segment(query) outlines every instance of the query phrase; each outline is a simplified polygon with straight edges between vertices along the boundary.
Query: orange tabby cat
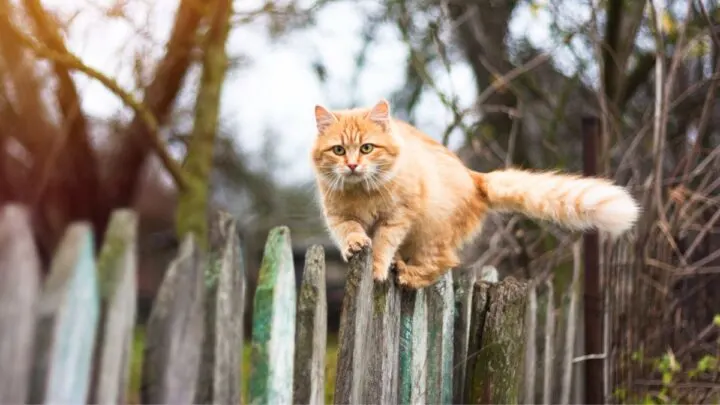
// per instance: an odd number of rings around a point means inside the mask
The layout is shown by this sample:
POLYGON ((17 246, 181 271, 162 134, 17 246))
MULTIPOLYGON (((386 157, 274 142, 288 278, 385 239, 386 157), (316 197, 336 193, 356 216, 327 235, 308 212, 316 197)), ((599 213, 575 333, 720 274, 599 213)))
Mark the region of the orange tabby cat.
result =
POLYGON ((459 264, 458 249, 480 231, 483 219, 489 210, 520 212, 536 219, 549 220, 572 229, 582 230, 596 228, 616 236, 630 228, 638 217, 639 207, 626 190, 604 179, 554 173, 510 169, 481 173, 468 169, 457 156, 442 145, 409 124, 391 117, 389 103, 383 99, 371 108, 362 108, 332 112, 321 106, 314 107, 318 133, 312 155, 324 217, 334 240, 346 261, 366 246, 371 246, 373 254, 373 278, 379 281, 386 280, 391 264, 397 269, 399 284, 412 288, 421 288, 430 285, 447 270, 459 264))

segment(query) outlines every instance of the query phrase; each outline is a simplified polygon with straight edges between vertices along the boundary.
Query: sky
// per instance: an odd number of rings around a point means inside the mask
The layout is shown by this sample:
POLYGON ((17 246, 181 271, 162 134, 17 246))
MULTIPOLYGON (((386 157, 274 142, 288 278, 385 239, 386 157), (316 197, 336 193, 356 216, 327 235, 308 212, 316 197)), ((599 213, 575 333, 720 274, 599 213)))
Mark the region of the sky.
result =
MULTIPOLYGON (((322 8, 315 26, 293 32, 277 42, 270 41, 261 22, 232 29, 227 50, 231 56, 242 55, 247 62, 242 68, 228 72, 221 99, 221 121, 232 133, 243 150, 256 154, 265 146, 266 134, 273 133, 273 141, 270 146, 283 162, 275 171, 275 178, 282 183, 288 184, 311 179, 309 152, 315 132, 313 108, 316 103, 332 108, 347 108, 354 99, 361 105, 371 105, 381 98, 387 98, 402 85, 407 50, 392 26, 380 31, 381 38, 369 53, 368 62, 353 90, 352 86, 356 56, 361 46, 361 34, 364 12, 378 6, 371 1, 339 1, 322 8), (329 72, 325 83, 320 82, 312 68, 312 61, 320 57, 329 72)), ((79 11, 68 33, 68 47, 87 64, 116 79, 125 89, 135 90, 128 62, 136 52, 147 52, 156 61, 163 53, 163 45, 169 36, 178 0, 127 1, 126 12, 136 27, 150 27, 149 40, 143 40, 125 20, 105 18, 97 7, 115 4, 119 0, 44 0, 43 4, 64 17, 79 11)), ((87 113, 99 118, 115 116, 131 117, 132 113, 119 99, 97 82, 77 72, 75 78, 87 113)), ((550 42, 547 26, 550 19, 546 12, 532 14, 527 7, 519 7, 509 30, 513 36, 526 36, 536 46, 547 47, 550 42)), ((416 112, 418 128, 438 139, 452 115, 431 92, 422 97, 416 112)), ((475 85, 470 69, 464 65, 455 65, 451 74, 440 72, 436 76, 439 87, 448 94, 456 94, 462 107, 470 106, 475 96, 475 85)), ((240 12, 259 8, 265 2, 254 0, 235 1, 235 10, 240 12)), ((183 94, 183 104, 192 103, 193 93, 183 94)), ((450 148, 457 147, 459 139, 451 139, 450 148)))

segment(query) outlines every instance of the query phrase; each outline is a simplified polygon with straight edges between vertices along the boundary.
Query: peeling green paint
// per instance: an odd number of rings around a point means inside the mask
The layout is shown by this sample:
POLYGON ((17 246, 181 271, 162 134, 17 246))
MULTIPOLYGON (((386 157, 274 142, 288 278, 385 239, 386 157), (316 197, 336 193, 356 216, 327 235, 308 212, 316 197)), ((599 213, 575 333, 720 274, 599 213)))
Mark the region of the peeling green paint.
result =
POLYGON ((295 278, 289 228, 282 226, 271 229, 267 240, 258 279, 254 302, 253 323, 251 350, 251 368, 249 380, 249 399, 251 404, 271 404, 292 403, 292 393, 296 299, 295 278))

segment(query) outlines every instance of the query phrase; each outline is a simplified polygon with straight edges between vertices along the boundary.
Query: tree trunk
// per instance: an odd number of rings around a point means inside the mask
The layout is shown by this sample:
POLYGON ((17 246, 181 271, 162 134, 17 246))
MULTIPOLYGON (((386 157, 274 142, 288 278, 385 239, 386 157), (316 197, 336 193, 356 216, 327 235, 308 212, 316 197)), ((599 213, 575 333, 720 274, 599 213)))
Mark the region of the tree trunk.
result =
POLYGON ((203 71, 195 108, 195 120, 185 163, 187 186, 181 193, 176 214, 176 225, 178 237, 182 238, 188 233, 193 233, 198 241, 198 246, 204 250, 207 246, 208 228, 207 230, 210 175, 213 161, 213 151, 218 123, 221 90, 227 67, 227 56, 225 48, 230 26, 230 17, 232 13, 232 0, 217 0, 213 12, 211 26, 207 34, 203 63, 203 71))

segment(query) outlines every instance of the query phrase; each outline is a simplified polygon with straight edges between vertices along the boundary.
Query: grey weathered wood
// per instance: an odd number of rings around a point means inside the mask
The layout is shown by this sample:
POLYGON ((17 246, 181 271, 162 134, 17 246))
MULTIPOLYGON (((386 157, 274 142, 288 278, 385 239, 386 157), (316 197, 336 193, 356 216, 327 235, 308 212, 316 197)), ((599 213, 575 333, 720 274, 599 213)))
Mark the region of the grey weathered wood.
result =
POLYGON ((324 249, 319 245, 312 245, 306 253, 303 278, 298 299, 298 308, 296 321, 293 400, 293 404, 324 404, 325 374, 325 361, 327 337, 327 306, 324 249))
POLYGON ((380 283, 373 283, 373 301, 368 332, 369 336, 366 358, 368 370, 364 378, 364 393, 360 403, 375 404, 395 404, 398 400, 399 342, 400 328, 400 293, 393 276, 388 281, 380 283))
POLYGON ((452 400, 452 371, 453 349, 453 328, 454 300, 452 282, 452 275, 449 270, 434 284, 426 288, 428 312, 428 326, 427 383, 427 402, 433 404, 450 404, 452 400))
POLYGON ((528 307, 526 312, 526 316, 525 355, 524 390, 524 403, 535 403, 536 383, 538 365, 537 362, 537 349, 536 345, 537 329, 537 313, 538 309, 537 294, 537 286, 534 282, 528 285, 528 307))
POLYGON ((569 404, 571 394, 573 390, 572 381, 574 364, 572 359, 575 355, 576 332, 578 321, 578 309, 582 286, 580 281, 581 271, 581 246, 579 242, 575 242, 572 247, 573 255, 573 271, 572 282, 569 288, 570 304, 568 309, 565 340, 563 351, 563 366, 562 383, 560 399, 560 404, 569 404))
POLYGON ((142 403, 165 404, 192 404, 194 399, 204 332, 204 262, 192 235, 187 235, 183 241, 176 259, 170 264, 155 299, 147 325, 143 363, 143 382, 141 390, 142 403))
POLYGON ((130 363, 136 312, 136 285, 137 251, 136 242, 138 221, 136 215, 131 210, 120 210, 113 213, 104 240, 97 266, 101 305, 100 320, 95 348, 93 382, 90 392, 90 403, 111 404, 124 403, 129 379, 130 363))
POLYGON ((38 320, 35 345, 35 361, 29 399, 33 403, 81 404, 86 402, 90 382, 93 352, 99 313, 99 298, 94 257, 93 235, 89 224, 83 222, 71 225, 66 232, 51 264, 51 269, 42 292, 38 308, 38 320))
POLYGON ((39 294, 39 284, 40 264, 30 225, 28 212, 22 207, 15 205, 9 205, 0 209, 0 404, 18 404, 26 402, 33 354, 33 347, 35 336, 35 314, 37 298, 39 294))
POLYGON ((244 263, 235 219, 227 212, 218 212, 211 228, 210 242, 211 248, 211 256, 205 274, 206 295, 205 304, 206 309, 204 342, 197 388, 194 403, 233 404, 240 403, 241 365, 243 342, 243 326, 246 288, 244 263))
POLYGON ((401 290, 401 316, 400 339, 399 404, 425 404, 427 392, 426 386, 427 376, 427 305, 424 288, 419 290, 401 290))
POLYGON ((362 403, 363 379, 367 371, 366 346, 369 334, 370 316, 372 304, 372 257, 370 248, 365 248, 350 260, 346 281, 340 321, 338 357, 334 398, 334 402, 338 404, 355 404, 362 403))
POLYGON ((525 327, 525 315, 527 299, 527 285, 509 277, 496 284, 480 282, 475 285, 473 301, 473 316, 469 349, 472 366, 469 361, 466 379, 466 395, 464 403, 518 403, 520 384, 522 379, 525 327))
POLYGON ((467 365, 468 349, 470 326, 472 305, 473 289, 476 279, 476 273, 473 271, 461 271, 454 280, 454 303, 455 307, 454 316, 454 329, 453 338, 454 342, 453 353, 453 403, 458 404, 463 403, 463 395, 467 365))
POLYGON ((266 244, 254 299, 251 362, 251 370, 249 382, 249 403, 254 404, 284 404, 292 402, 295 321, 296 311, 296 293, 294 265, 291 248, 290 230, 284 226, 271 229, 266 244))
POLYGON ((485 271, 480 280, 475 282, 471 287, 472 288, 471 297, 470 320, 468 336, 468 342, 466 362, 465 380, 463 387, 462 399, 454 402, 459 403, 473 403, 477 402, 478 398, 474 397, 473 386, 475 378, 474 374, 478 363, 478 356, 482 346, 482 335, 489 308, 489 291, 490 287, 497 282, 496 272, 489 271, 485 271))
POLYGON ((552 403, 553 381, 553 368, 555 356, 554 342, 555 336, 555 298, 553 280, 552 275, 546 280, 547 292, 546 322, 545 329, 544 364, 543 387, 543 403, 548 405, 552 403))

